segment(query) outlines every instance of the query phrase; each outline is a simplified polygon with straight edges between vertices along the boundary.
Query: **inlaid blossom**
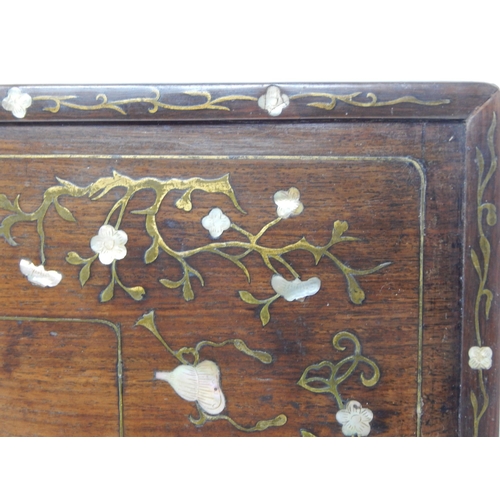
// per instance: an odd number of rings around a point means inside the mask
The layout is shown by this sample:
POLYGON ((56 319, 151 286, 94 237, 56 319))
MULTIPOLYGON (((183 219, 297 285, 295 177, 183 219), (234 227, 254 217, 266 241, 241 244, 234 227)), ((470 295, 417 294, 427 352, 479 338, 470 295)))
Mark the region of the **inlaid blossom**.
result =
POLYGON ((2 103, 2 107, 6 110, 11 112, 17 118, 24 118, 26 114, 26 110, 30 107, 32 103, 32 99, 30 95, 22 92, 20 88, 14 87, 8 91, 8 95, 3 99, 2 103))
POLYGON ((351 436, 364 437, 369 435, 371 429, 370 424, 373 418, 373 414, 371 410, 363 408, 359 402, 352 400, 346 404, 345 409, 339 410, 336 414, 337 422, 342 425, 342 431, 345 436, 351 436))
POLYGON ((300 192, 296 187, 292 187, 287 191, 279 191, 275 193, 274 197, 274 201, 277 206, 277 213, 280 218, 286 219, 291 216, 295 216, 301 214, 304 208, 303 204, 300 201, 300 192))
POLYGON ((316 294, 319 290, 321 286, 321 280, 317 277, 313 277, 305 281, 302 281, 298 278, 292 281, 288 281, 280 275, 276 274, 271 278, 271 285, 275 292, 280 295, 288 301, 298 300, 302 300, 307 297, 316 294))
POLYGON ((282 94, 280 88, 276 86, 269 86, 265 94, 259 97, 258 102, 259 107, 267 111, 270 116, 279 116, 283 110, 289 105, 290 99, 286 94, 282 94))
POLYGON ((231 227, 231 222, 229 218, 219 208, 215 208, 210 211, 210 213, 202 219, 202 223, 203 227, 209 231, 211 237, 215 239, 219 238, 223 232, 231 227))
POLYGON ((106 224, 99 229, 98 234, 91 239, 90 246, 94 252, 98 253, 100 262, 105 265, 109 265, 115 260, 121 260, 126 256, 127 252, 125 245, 128 240, 127 234, 121 230, 116 230, 113 226, 106 224))
POLYGON ((474 346, 469 349, 469 366, 473 369, 479 370, 480 369, 490 369, 492 365, 492 349, 488 346, 483 347, 474 346))
POLYGON ((29 282, 37 286, 44 287, 54 287, 58 285, 62 278, 62 274, 54 270, 46 270, 43 265, 36 266, 30 261, 25 259, 21 259, 20 266, 21 273, 26 276, 29 282))
POLYGON ((218 367, 213 361, 205 360, 196 366, 184 365, 180 365, 170 372, 156 372, 154 378, 168 382, 179 396, 185 400, 191 402, 197 402, 204 411, 212 415, 220 414, 225 409, 225 399, 220 386, 220 372, 218 367))

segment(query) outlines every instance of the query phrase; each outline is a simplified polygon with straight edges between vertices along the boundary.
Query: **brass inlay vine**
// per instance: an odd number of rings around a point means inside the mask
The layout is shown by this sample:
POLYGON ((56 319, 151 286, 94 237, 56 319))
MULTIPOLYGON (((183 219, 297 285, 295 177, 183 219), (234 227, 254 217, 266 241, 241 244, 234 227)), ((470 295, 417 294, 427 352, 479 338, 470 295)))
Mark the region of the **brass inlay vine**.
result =
MULTIPOLYGON (((149 88, 154 95, 150 97, 135 97, 124 99, 110 100, 105 93, 98 93, 95 98, 97 104, 80 104, 76 101, 80 97, 76 95, 41 95, 32 97, 32 101, 50 101, 54 104, 43 107, 43 111, 58 113, 62 107, 83 111, 111 110, 124 115, 128 115, 126 107, 135 104, 144 104, 149 105, 148 112, 154 114, 160 109, 175 111, 194 111, 207 110, 232 111, 225 103, 240 101, 258 101, 257 97, 245 95, 230 95, 214 98, 209 91, 186 91, 182 94, 197 100, 192 104, 174 104, 163 102, 160 90, 154 87, 149 88), (200 98, 204 101, 199 102, 200 98)), ((405 96, 381 102, 373 92, 366 93, 365 100, 359 100, 363 92, 355 92, 348 94, 337 94, 325 92, 311 92, 309 93, 297 94, 290 96, 290 100, 309 98, 325 98, 327 102, 316 102, 308 103, 307 106, 315 107, 329 111, 333 110, 338 102, 357 107, 369 108, 373 107, 392 106, 405 103, 423 106, 436 106, 449 104, 451 99, 442 99, 430 101, 421 100, 413 96, 405 96)))
POLYGON ((367 378, 361 370, 360 377, 361 383, 366 387, 372 387, 376 385, 380 378, 380 371, 376 363, 362 354, 362 350, 361 345, 357 337, 353 333, 346 331, 341 331, 334 336, 332 340, 333 347, 338 351, 345 351, 346 347, 340 344, 345 340, 350 341, 354 347, 354 353, 335 363, 325 360, 315 364, 311 365, 306 368, 297 384, 307 390, 314 393, 329 393, 334 397, 339 410, 345 409, 345 401, 341 396, 339 390, 339 386, 349 378, 355 371, 360 363, 369 367, 371 371, 371 375, 367 378), (329 370, 329 377, 315 375, 310 372, 317 372, 326 368, 329 370))
POLYGON ((344 402, 339 392, 339 386, 350 377, 357 368, 358 364, 363 363, 369 366, 372 371, 372 376, 367 379, 362 371, 360 377, 362 384, 367 387, 372 387, 379 381, 380 375, 379 369, 375 362, 362 355, 360 342, 353 333, 347 331, 343 331, 336 334, 333 338, 332 342, 335 349, 339 351, 345 351, 346 347, 341 345, 341 341, 346 339, 352 342, 354 346, 354 353, 335 364, 329 361, 324 361, 308 366, 303 373, 298 383, 298 385, 314 393, 323 393, 327 392, 333 395, 337 403, 339 409, 344 409, 344 402), (328 378, 310 375, 310 371, 318 371, 325 367, 329 368, 331 374, 328 378), (341 371, 345 364, 349 366, 345 371, 341 371))
MULTIPOLYGON (((484 313, 485 319, 488 320, 494 294, 486 286, 491 256, 491 246, 484 232, 483 223, 484 212, 486 212, 486 223, 490 226, 494 226, 497 222, 496 206, 492 203, 483 203, 484 192, 497 168, 497 159, 495 148, 496 113, 494 113, 487 135, 487 144, 490 155, 490 164, 486 173, 484 157, 480 149, 476 146, 476 162, 478 169, 477 208, 477 225, 479 237, 479 245, 482 256, 482 266, 479 258, 475 250, 471 248, 471 259, 479 279, 479 284, 475 302, 474 315, 474 324, 477 347, 482 347, 482 338, 480 321, 481 311, 481 301, 485 296, 484 313)), ((474 418, 474 436, 478 436, 480 420, 484 415, 489 405, 489 397, 485 385, 483 370, 478 369, 478 381, 482 398, 481 410, 479 407, 479 402, 475 392, 471 388, 470 397, 474 418)))
POLYGON ((54 113, 59 112, 61 107, 65 107, 85 111, 92 111, 106 109, 114 110, 123 115, 128 115, 123 106, 134 104, 150 104, 148 112, 154 114, 160 109, 180 111, 195 111, 207 109, 214 110, 230 111, 229 107, 220 104, 231 101, 257 101, 257 98, 251 96, 235 95, 229 95, 213 99, 209 91, 186 91, 182 94, 192 97, 200 97, 206 100, 200 104, 180 105, 169 104, 161 101, 161 95, 158 89, 152 87, 153 97, 140 97, 109 101, 107 95, 102 93, 96 95, 96 99, 99 103, 92 105, 77 104, 73 101, 79 97, 74 95, 62 96, 38 96, 32 97, 33 101, 53 101, 54 105, 42 109, 54 113))
POLYGON ((305 429, 300 429, 300 433, 302 437, 317 437, 312 433, 310 432, 305 429))
MULTIPOLYGON (((43 201, 38 209, 30 213, 24 212, 19 205, 19 194, 12 203, 4 194, 0 195, 0 208, 13 213, 3 219, 0 234, 12 245, 16 244, 11 234, 11 227, 18 222, 36 222, 40 241, 40 261, 45 265, 45 234, 43 222, 49 208, 53 205, 60 217, 69 222, 75 222, 73 215, 59 200, 62 196, 79 197, 87 196, 93 200, 100 199, 115 188, 125 188, 125 192, 111 208, 102 224, 108 225, 116 213, 115 229, 120 228, 129 202, 136 193, 143 190, 154 190, 155 200, 152 205, 144 209, 131 211, 132 214, 145 216, 145 228, 152 241, 144 256, 145 263, 150 264, 158 258, 161 251, 178 261, 184 276, 176 282, 166 278, 159 279, 161 284, 170 289, 182 288, 185 301, 195 299, 190 277, 194 276, 204 285, 202 274, 188 263, 188 259, 194 255, 205 252, 219 256, 239 267, 250 283, 250 273, 242 260, 252 252, 258 253, 268 269, 277 274, 271 259, 284 265, 294 278, 299 278, 299 274, 283 256, 290 252, 300 250, 309 252, 314 258, 316 265, 324 257, 330 259, 344 275, 350 300, 356 304, 362 304, 365 294, 356 280, 356 276, 363 276, 377 272, 390 263, 383 263, 367 270, 357 270, 343 263, 332 253, 331 248, 341 242, 358 241, 358 238, 344 235, 348 228, 347 221, 334 221, 330 240, 323 246, 313 246, 305 238, 277 249, 261 245, 258 241, 267 231, 281 221, 281 216, 268 223, 255 235, 232 222, 230 228, 246 237, 247 241, 213 242, 191 250, 179 251, 172 249, 163 238, 157 227, 156 217, 167 194, 175 189, 184 192, 174 205, 178 208, 187 211, 192 209, 191 195, 195 190, 226 195, 240 212, 245 213, 239 205, 227 174, 220 178, 210 180, 199 178, 162 180, 150 177, 136 180, 113 171, 113 176, 101 178, 86 187, 80 187, 66 180, 58 179, 59 185, 48 188, 43 195, 43 201), (235 255, 226 253, 226 249, 241 249, 241 253, 235 255)), ((142 300, 146 290, 141 286, 128 287, 119 277, 116 260, 111 263, 111 281, 99 296, 102 303, 113 298, 116 284, 135 300, 142 300)), ((83 266, 78 277, 83 287, 91 276, 91 267, 98 257, 98 253, 84 258, 74 251, 70 251, 65 258, 69 264, 83 266)), ((241 299, 250 304, 262 305, 261 319, 263 326, 270 320, 269 305, 277 299, 279 295, 263 300, 256 299, 249 292, 239 291, 241 299)))
MULTIPOLYGON (((264 351, 250 349, 242 339, 228 339, 222 342, 218 343, 206 340, 198 342, 195 347, 183 347, 177 350, 173 350, 158 331, 155 323, 154 310, 140 317, 135 326, 142 326, 151 332, 160 342, 165 349, 182 364, 196 367, 200 360, 200 351, 205 347, 212 347, 217 348, 232 345, 239 351, 244 354, 254 358, 264 364, 270 364, 273 360, 271 355, 264 351), (192 362, 188 361, 185 356, 192 356, 192 362)), ((270 427, 278 427, 283 425, 287 422, 287 418, 283 413, 272 419, 259 421, 253 426, 249 427, 245 427, 239 424, 227 415, 208 415, 197 403, 196 405, 199 416, 197 419, 190 415, 189 418, 190 422, 199 427, 203 426, 208 421, 225 420, 239 430, 245 432, 249 432, 262 431, 270 427)))
POLYGON ((412 96, 405 96, 387 101, 379 101, 377 96, 371 92, 366 94, 367 101, 355 100, 361 96, 362 92, 357 92, 342 95, 329 93, 314 92, 312 93, 299 94, 290 97, 291 100, 313 97, 318 98, 324 98, 329 100, 326 102, 314 102, 306 104, 309 106, 327 110, 333 110, 339 101, 346 104, 358 107, 372 107, 393 106, 398 104, 407 103, 428 106, 435 106, 447 104, 451 102, 449 99, 443 99, 432 101, 424 101, 412 96))
POLYGON ((117 341, 117 355, 116 374, 118 393, 119 437, 124 437, 123 395, 123 369, 122 346, 122 339, 120 326, 107 320, 97 319, 67 318, 44 318, 36 317, 14 316, 0 316, 0 321, 33 322, 75 323, 92 324, 100 324, 111 328, 115 334, 117 341))
MULTIPOLYGON (((338 161, 361 162, 366 161, 384 164, 391 162, 395 162, 415 168, 420 179, 419 204, 418 214, 419 222, 419 252, 418 291, 418 317, 417 336, 418 342, 417 365, 417 372, 416 435, 421 436, 422 408, 422 395, 423 373, 422 361, 423 357, 423 330, 424 310, 423 306, 424 296, 424 253, 425 231, 426 198, 427 182, 425 172, 421 163, 411 157, 391 156, 320 156, 282 155, 239 155, 235 156, 219 155, 181 155, 127 154, 123 155, 103 154, 69 154, 0 154, 0 159, 39 159, 100 160, 170 160, 208 160, 229 161, 233 160, 258 161, 308 161, 327 162, 338 161)), ((6 199, 4 195, 0 195, 0 202, 6 199)))

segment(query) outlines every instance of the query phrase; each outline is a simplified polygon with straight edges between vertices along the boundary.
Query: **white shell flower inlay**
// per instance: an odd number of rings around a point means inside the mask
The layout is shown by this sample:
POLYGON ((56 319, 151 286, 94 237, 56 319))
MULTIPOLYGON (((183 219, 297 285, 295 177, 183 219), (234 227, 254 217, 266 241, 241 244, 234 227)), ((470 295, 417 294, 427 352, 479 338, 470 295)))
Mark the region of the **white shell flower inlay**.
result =
POLYGON ((35 266, 31 261, 24 259, 20 259, 20 269, 22 274, 27 277, 28 281, 34 285, 42 287, 54 287, 58 285, 62 278, 62 274, 54 270, 46 271, 43 265, 35 266))
POLYGON ((205 229, 209 231, 211 237, 215 239, 219 238, 223 232, 231 227, 231 222, 229 218, 224 214, 220 208, 215 208, 210 211, 210 213, 202 219, 202 225, 205 229))
POLYGON ((312 277, 306 281, 302 281, 298 278, 292 281, 288 281, 280 275, 276 274, 271 278, 271 285, 275 292, 281 296, 287 301, 300 300, 317 293, 321 286, 321 280, 317 277, 312 277))
POLYGON ((90 246, 94 252, 98 253, 100 262, 105 265, 109 265, 115 260, 121 260, 126 256, 127 252, 125 245, 128 240, 127 234, 122 230, 116 230, 113 226, 105 224, 99 229, 98 234, 91 239, 90 246))
POLYGON ((300 192, 296 187, 292 187, 287 191, 279 191, 274 194, 274 201, 277 206, 277 213, 280 218, 286 219, 291 216, 295 216, 301 214, 303 211, 304 207, 300 199, 300 192))
POLYGON ((373 414, 371 410, 363 408, 359 402, 351 400, 346 405, 345 409, 339 410, 336 414, 337 422, 342 425, 342 431, 345 436, 353 436, 364 437, 369 435, 371 429, 370 424, 373 418, 373 414))
POLYGON ((32 99, 30 95, 22 92, 20 88, 14 87, 8 91, 8 95, 2 101, 2 107, 6 110, 11 112, 17 118, 24 118, 26 114, 26 110, 30 107, 32 103, 32 99))
POLYGON ((490 369, 492 365, 492 355, 493 353, 491 348, 486 346, 484 347, 473 346, 468 350, 469 358, 469 366, 473 369, 479 370, 480 369, 490 369))
POLYGON ((258 104, 260 108, 266 110, 270 116, 279 116, 284 109, 289 105, 290 101, 289 97, 285 94, 282 94, 280 88, 274 85, 267 88, 266 94, 260 96, 258 100, 258 104))
POLYGON ((225 407, 225 398, 220 387, 220 372, 218 367, 213 361, 205 360, 196 366, 184 365, 180 365, 170 372, 156 372, 154 378, 168 382, 179 396, 185 400, 191 402, 197 402, 204 411, 212 415, 216 415, 222 412, 225 407))

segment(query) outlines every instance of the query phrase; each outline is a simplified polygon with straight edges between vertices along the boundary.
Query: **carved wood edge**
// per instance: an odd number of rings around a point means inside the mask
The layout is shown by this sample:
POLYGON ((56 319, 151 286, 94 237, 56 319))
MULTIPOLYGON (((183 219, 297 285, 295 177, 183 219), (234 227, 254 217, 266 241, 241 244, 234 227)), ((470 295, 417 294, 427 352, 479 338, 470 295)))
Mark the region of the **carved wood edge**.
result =
POLYGON ((459 412, 459 436, 499 436, 499 408, 498 385, 500 381, 500 370, 498 364, 500 355, 499 336, 500 315, 498 305, 500 297, 500 277, 499 252, 500 228, 497 219, 497 202, 500 191, 500 174, 497 167, 500 148, 500 93, 497 93, 472 115, 467 122, 465 160, 466 178, 464 196, 463 302, 461 386, 459 412))
POLYGON ((206 121, 261 120, 272 121, 302 119, 325 120, 376 119, 402 120, 429 119, 463 120, 493 95, 497 88, 488 84, 466 83, 414 83, 292 84, 263 84, 239 85, 232 84, 188 85, 160 85, 54 86, 20 85, 0 86, 0 122, 121 121, 206 121))

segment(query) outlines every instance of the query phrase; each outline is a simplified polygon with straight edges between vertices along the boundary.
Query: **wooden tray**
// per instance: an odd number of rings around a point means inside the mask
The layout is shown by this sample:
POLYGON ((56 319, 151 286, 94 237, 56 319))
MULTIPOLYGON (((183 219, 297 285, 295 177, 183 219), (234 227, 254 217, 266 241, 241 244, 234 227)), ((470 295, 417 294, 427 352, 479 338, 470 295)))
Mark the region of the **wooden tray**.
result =
POLYGON ((416 436, 498 435, 499 237, 496 210, 500 181, 497 171, 499 92, 491 84, 308 84, 248 85, 40 86, 0 87, 0 244, 2 276, 0 326, 0 435, 109 435, 416 436))

